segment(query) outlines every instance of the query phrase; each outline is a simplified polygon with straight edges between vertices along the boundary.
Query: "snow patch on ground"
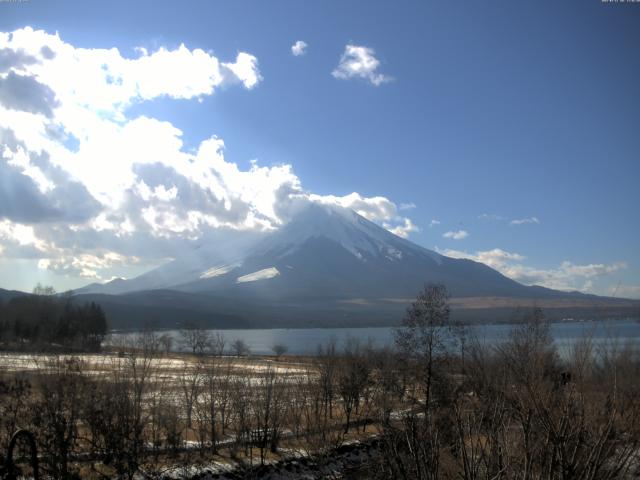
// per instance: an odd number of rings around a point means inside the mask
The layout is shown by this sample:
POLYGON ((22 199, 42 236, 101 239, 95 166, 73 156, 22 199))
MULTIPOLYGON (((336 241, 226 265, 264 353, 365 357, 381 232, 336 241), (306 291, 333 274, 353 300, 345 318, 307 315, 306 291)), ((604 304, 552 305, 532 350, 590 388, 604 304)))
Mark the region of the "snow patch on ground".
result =
POLYGON ((271 279, 281 274, 278 269, 274 267, 269 268, 264 269, 242 276, 237 278, 236 283, 243 283, 256 281, 260 280, 271 279))
POLYGON ((202 279, 211 278, 226 274, 238 266, 236 263, 232 265, 221 265, 215 266, 201 273, 200 278, 202 279))
POLYGON ((387 253, 386 257, 390 260, 394 261, 395 260, 401 260, 403 256, 401 251, 397 249, 392 247, 388 247, 387 249, 387 253))

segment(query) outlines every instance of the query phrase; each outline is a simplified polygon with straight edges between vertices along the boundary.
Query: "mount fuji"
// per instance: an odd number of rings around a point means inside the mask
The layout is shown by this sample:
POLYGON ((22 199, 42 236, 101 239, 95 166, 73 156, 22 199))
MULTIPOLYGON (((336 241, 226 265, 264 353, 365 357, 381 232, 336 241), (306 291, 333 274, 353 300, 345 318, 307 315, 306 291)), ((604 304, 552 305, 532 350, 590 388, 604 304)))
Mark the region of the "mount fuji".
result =
POLYGON ((350 210, 313 203, 300 210, 284 227, 261 237, 251 237, 231 245, 204 245, 156 269, 130 280, 117 280, 104 284, 92 284, 77 291, 77 295, 99 301, 119 326, 128 327, 144 318, 165 326, 174 326, 187 321, 220 327, 275 326, 332 326, 392 324, 398 321, 404 309, 424 285, 430 283, 444 284, 452 295, 452 305, 458 316, 487 322, 512 313, 515 307, 544 306, 559 315, 570 315, 577 309, 584 312, 607 308, 637 308, 639 303, 586 295, 576 292, 561 292, 537 286, 525 286, 478 262, 446 257, 401 238, 350 210))

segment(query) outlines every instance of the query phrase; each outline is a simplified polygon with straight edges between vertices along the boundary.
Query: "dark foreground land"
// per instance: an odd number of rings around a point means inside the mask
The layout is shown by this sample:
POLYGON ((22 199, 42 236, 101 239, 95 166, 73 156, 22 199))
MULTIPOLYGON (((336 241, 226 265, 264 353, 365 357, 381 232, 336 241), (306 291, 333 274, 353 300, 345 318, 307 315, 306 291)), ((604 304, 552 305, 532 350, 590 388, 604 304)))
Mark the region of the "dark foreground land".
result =
MULTIPOLYGON (((515 326, 506 342, 490 347, 473 338, 469 330, 450 321, 448 299, 442 287, 428 287, 408 309, 393 349, 380 350, 355 339, 321 345, 313 357, 287 357, 285 347, 275 345, 273 357, 251 357, 240 340, 228 346, 222 336, 210 337, 206 330, 184 330, 182 339, 190 354, 173 354, 166 337, 146 332, 110 351, 98 353, 5 353, 0 356, 0 453, 5 455, 12 433, 21 428, 33 432, 37 443, 40 478, 235 478, 524 479, 631 479, 640 476, 640 346, 617 340, 593 343, 588 335, 559 356, 540 310, 531 311, 525 322, 515 326), (448 340, 456 338, 454 351, 448 340)), ((19 441, 14 452, 15 468, 27 477, 34 475, 25 441, 19 441)))
MULTIPOLYGON (((640 359, 637 346, 614 342, 594 348, 587 337, 565 361, 557 357, 543 322, 532 322, 515 329, 508 344, 487 349, 462 336, 459 355, 441 354, 437 339, 442 327, 431 328, 416 340, 413 356, 405 349, 376 351, 354 340, 340 348, 325 344, 313 358, 243 358, 205 354, 181 355, 163 353, 154 335, 144 335, 125 351, 88 355, 48 355, 6 354, 0 357, 2 364, 0 407, 0 449, 5 453, 10 434, 19 427, 31 430, 37 438, 41 475, 54 478, 517 478, 573 479, 636 478, 639 473, 640 418, 640 359)), ((30 474, 25 448, 19 446, 18 467, 30 474)))

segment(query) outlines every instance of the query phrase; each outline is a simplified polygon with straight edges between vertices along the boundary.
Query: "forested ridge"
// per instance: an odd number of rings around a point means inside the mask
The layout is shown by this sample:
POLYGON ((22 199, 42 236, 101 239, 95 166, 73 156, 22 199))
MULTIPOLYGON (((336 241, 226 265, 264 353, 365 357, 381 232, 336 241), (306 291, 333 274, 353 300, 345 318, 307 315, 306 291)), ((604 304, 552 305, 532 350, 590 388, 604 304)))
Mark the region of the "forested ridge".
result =
POLYGON ((18 296, 0 304, 0 344, 6 348, 15 348, 32 350, 59 347, 76 350, 94 351, 98 350, 108 330, 107 318, 101 306, 93 302, 79 303, 69 294, 59 295, 51 288, 38 285, 31 295, 18 296))

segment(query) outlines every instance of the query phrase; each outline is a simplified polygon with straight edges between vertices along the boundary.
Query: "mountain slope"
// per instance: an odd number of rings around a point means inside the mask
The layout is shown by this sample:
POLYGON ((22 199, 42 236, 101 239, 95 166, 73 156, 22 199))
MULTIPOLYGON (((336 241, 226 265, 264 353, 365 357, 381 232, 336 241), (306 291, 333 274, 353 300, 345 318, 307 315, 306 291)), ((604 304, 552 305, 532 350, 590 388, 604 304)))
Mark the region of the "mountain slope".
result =
MULTIPOLYGON (((452 259, 414 244, 389 232, 352 211, 317 205, 311 205, 296 216, 291 222, 250 249, 245 256, 226 263, 211 261, 190 281, 165 286, 188 292, 224 292, 242 295, 251 294, 273 299, 312 298, 351 298, 412 297, 426 283, 444 283, 454 296, 531 296, 531 290, 483 264, 464 259, 452 259)), ((535 295, 552 296, 557 293, 550 291, 538 291, 535 295)))
POLYGON ((493 295, 527 296, 529 289, 482 264, 465 259, 452 259, 416 245, 389 232, 352 211, 312 204, 299 213, 289 224, 258 242, 248 245, 245 251, 229 253, 222 248, 203 247, 149 273, 128 281, 117 280, 101 286, 94 283, 77 293, 106 293, 115 294, 162 288, 198 293, 209 292, 245 293, 249 292, 269 298, 324 297, 337 298, 395 296, 413 295, 426 282, 445 283, 455 296, 493 295))
POLYGON ((26 295, 28 295, 29 294, 19 291, 13 290, 9 290, 1 289, 0 287, 0 302, 7 302, 14 298, 26 295))
POLYGON ((155 270, 131 280, 117 280, 104 285, 91 285, 77 292, 86 295, 105 294, 118 295, 119 299, 101 299, 114 304, 146 305, 140 298, 157 297, 148 307, 164 304, 168 308, 184 308, 219 316, 230 315, 247 320, 251 324, 271 324, 277 322, 294 325, 303 318, 319 322, 330 317, 339 322, 381 321, 397 319, 407 304, 426 283, 443 283, 456 298, 511 298, 530 305, 533 300, 574 300, 586 307, 592 306, 598 297, 521 285, 483 264, 469 260, 450 258, 416 245, 389 232, 352 211, 312 203, 296 215, 287 225, 268 235, 236 243, 231 247, 219 244, 203 246, 155 270), (179 295, 174 302, 166 300, 166 291, 179 295))

